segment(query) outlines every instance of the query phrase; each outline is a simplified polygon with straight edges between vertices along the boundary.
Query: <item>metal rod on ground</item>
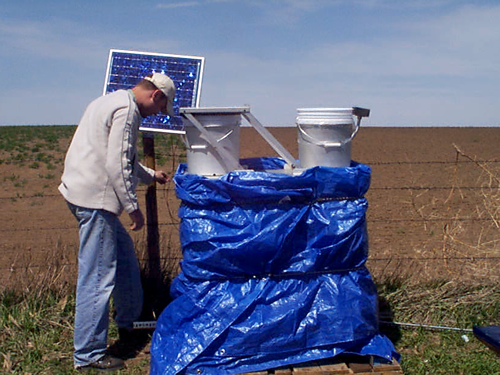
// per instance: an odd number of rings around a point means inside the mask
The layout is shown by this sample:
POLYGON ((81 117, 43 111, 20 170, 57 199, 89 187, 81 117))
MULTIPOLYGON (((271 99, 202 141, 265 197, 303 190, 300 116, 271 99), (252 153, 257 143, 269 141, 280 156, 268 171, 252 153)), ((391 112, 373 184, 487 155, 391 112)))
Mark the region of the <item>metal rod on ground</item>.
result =
POLYGON ((395 322, 380 321, 381 324, 392 325, 396 325, 405 327, 418 328, 423 328, 435 330, 447 330, 454 331, 469 332, 473 332, 473 330, 472 329, 460 328, 453 327, 439 326, 420 324, 407 323, 395 322))

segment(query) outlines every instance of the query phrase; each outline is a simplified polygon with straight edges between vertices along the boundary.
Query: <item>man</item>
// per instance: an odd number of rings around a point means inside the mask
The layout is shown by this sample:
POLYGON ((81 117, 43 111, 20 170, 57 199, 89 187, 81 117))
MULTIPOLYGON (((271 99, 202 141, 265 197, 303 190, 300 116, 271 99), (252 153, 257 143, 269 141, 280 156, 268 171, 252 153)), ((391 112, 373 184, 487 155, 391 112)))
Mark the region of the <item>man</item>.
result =
POLYGON ((139 207, 136 189, 139 180, 149 185, 154 181, 164 184, 169 179, 163 171, 155 171, 138 163, 136 144, 139 126, 143 118, 163 111, 172 116, 175 87, 173 81, 164 74, 155 73, 146 77, 130 90, 120 90, 98 98, 89 104, 77 128, 66 156, 64 169, 59 190, 66 200, 71 211, 78 221, 80 241, 74 337, 74 364, 77 369, 115 370, 124 366, 125 362, 106 353, 109 318, 109 301, 112 294, 116 308, 116 323, 122 331, 131 331, 133 322, 141 315, 143 297, 139 267, 131 237, 121 223, 119 217, 123 210, 127 212, 132 222, 130 229, 137 231, 144 226, 144 217, 139 207))

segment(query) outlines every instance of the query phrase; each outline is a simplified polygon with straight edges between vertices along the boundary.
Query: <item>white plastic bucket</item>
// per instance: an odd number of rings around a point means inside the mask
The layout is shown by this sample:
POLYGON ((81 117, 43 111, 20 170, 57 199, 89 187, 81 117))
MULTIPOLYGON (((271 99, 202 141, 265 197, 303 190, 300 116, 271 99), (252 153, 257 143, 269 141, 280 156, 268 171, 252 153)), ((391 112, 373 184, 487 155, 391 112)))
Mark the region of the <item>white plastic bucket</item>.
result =
MULTIPOLYGON (((185 142, 187 149, 187 157, 188 173, 209 176, 216 176, 225 174, 231 171, 231 164, 220 155, 216 148, 203 138, 202 133, 187 119, 183 117, 183 121, 186 133, 185 142)), ((196 119, 201 123, 203 127, 217 143, 217 147, 222 147, 237 161, 239 161, 240 149, 240 136, 241 114, 218 114, 216 115, 197 115, 196 119)))
POLYGON ((308 169, 316 166, 337 167, 346 167, 350 166, 351 160, 351 142, 358 130, 360 123, 356 124, 353 117, 353 108, 305 108, 303 109, 297 109, 297 114, 296 123, 298 131, 299 158, 301 168, 308 169))

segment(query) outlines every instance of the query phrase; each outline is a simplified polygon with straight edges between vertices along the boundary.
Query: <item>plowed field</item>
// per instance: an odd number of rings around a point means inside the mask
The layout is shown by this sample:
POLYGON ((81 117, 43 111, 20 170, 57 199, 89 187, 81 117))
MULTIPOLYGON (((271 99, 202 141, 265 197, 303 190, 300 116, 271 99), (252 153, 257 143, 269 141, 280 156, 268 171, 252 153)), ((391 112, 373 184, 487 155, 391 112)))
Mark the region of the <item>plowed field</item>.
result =
MULTIPOLYGON (((367 196, 370 206, 367 217, 370 240, 370 257, 369 266, 375 278, 401 276, 415 282, 438 278, 483 281, 497 281, 499 257, 498 201, 500 128, 373 128, 361 128, 353 143, 352 159, 370 165, 372 169, 372 183, 367 196)), ((51 151, 55 163, 49 169, 43 164, 4 162, 0 164, 0 201, 2 205, 3 223, 0 233, 0 284, 17 283, 44 272, 62 272, 60 277, 74 280, 78 236, 76 223, 57 191, 65 151, 51 151)), ((181 255, 178 243, 176 210, 179 204, 171 183, 165 187, 158 187, 157 195, 161 240, 161 256, 175 276, 181 255)), ((271 147, 251 128, 243 127, 241 134, 241 157, 277 156, 271 147)), ((296 128, 269 128, 283 146, 298 158, 296 128)), ((159 167, 171 173, 175 170, 180 158, 168 156, 159 167)), ((143 259, 146 234, 144 230, 133 234, 143 259)), ((70 142, 68 138, 58 140, 59 150, 65 150, 70 142)), ((1 150, 0 159, 6 160, 9 151, 1 150)), ((128 218, 123 214, 123 222, 128 225, 128 218)), ((145 188, 140 193, 144 200, 145 188)))

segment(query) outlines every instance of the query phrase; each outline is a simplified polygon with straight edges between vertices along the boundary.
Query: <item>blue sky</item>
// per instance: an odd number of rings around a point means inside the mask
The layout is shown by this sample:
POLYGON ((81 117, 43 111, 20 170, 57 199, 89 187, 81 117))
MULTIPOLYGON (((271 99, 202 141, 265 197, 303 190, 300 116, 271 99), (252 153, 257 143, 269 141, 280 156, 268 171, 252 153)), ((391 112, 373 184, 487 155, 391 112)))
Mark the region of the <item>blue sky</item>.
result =
POLYGON ((231 106, 250 105, 255 116, 266 126, 293 125, 298 107, 344 107, 359 106, 371 109, 371 116, 362 123, 366 125, 486 125, 500 125, 500 28, 500 1, 481 0, 180 0, 165 1, 109 0, 63 1, 57 0, 5 0, 0 8, 0 125, 41 124, 77 124, 87 103, 102 93, 109 49, 119 49, 205 57, 206 61, 200 106, 231 106))

